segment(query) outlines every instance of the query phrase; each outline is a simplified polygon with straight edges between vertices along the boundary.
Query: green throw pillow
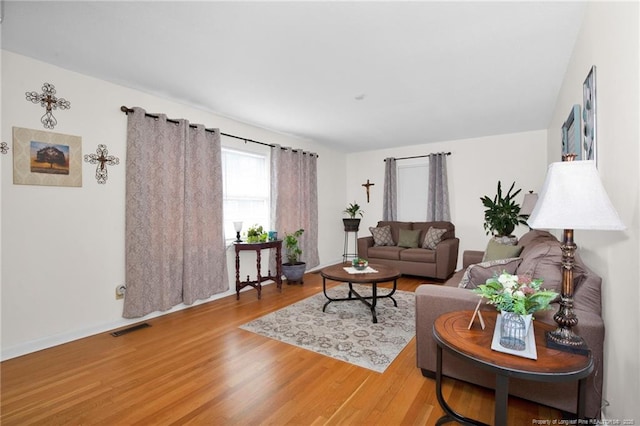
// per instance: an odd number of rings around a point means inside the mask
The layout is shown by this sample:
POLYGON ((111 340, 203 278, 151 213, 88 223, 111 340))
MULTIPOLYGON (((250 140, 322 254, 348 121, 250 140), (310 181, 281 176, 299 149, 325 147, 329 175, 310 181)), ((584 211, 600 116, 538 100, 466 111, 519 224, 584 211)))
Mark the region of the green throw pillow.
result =
POLYGON ((504 259, 511 258, 515 258, 519 256, 523 249, 522 246, 511 245, 501 244, 492 239, 488 244, 483 258, 483 262, 494 260, 504 259))
POLYGON ((399 240, 397 245, 400 247, 411 248, 417 248, 419 245, 420 230, 415 230, 399 229, 399 240))

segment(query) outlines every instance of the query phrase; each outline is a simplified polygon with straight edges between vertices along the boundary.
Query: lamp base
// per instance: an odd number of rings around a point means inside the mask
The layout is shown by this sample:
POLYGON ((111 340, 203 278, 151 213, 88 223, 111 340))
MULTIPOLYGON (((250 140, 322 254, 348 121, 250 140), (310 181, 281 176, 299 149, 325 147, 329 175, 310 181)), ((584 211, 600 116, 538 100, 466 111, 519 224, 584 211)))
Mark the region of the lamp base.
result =
POLYGON ((591 352, 583 338, 566 329, 559 328, 553 331, 545 333, 547 347, 561 351, 582 355, 589 355, 591 352))

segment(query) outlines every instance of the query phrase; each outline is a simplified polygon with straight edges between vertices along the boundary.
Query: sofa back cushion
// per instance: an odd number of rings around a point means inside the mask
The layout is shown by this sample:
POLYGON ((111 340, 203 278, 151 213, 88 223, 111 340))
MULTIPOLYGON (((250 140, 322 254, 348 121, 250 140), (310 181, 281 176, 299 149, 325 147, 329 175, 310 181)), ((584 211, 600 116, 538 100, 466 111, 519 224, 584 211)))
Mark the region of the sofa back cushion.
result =
POLYGON ((390 226, 391 232, 392 237, 395 244, 399 241, 399 230, 404 229, 411 230, 412 228, 410 222, 392 221, 379 221, 376 227, 390 226))
POLYGON ((420 241, 424 241, 424 239, 429 228, 432 227, 438 229, 446 229, 447 231, 441 237, 442 240, 453 238, 455 238, 455 227, 453 223, 446 221, 435 221, 431 222, 411 222, 411 229, 421 229, 420 241))
POLYGON ((601 287, 602 279, 584 264, 577 252, 574 257, 575 262, 574 271, 574 309, 579 310, 596 313, 601 316, 602 312, 601 297, 601 287), (581 272, 576 278, 576 270, 581 272))
MULTIPOLYGON (((516 272, 520 275, 528 275, 534 278, 543 278, 543 287, 561 293, 562 289, 562 254, 561 243, 551 234, 545 231, 534 230, 524 235, 517 244, 524 247, 520 256, 523 260, 516 272)), ((573 277, 574 289, 574 308, 594 312, 601 314, 601 296, 600 292, 601 278, 589 270, 576 253, 574 257, 573 277)))

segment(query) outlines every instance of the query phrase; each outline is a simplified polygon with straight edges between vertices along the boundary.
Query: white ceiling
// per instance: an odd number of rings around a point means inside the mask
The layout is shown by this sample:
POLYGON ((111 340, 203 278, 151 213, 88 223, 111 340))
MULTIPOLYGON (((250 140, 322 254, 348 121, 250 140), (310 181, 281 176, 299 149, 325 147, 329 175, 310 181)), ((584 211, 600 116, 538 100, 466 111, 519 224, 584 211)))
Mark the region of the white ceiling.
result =
POLYGON ((346 152, 350 152, 541 129, 547 128, 583 15, 584 2, 355 2, 329 1, 315 2, 168 2, 128 2, 58 1, 32 2, 5 1, 2 25, 2 48, 74 71, 172 99, 279 132, 309 138, 346 152))

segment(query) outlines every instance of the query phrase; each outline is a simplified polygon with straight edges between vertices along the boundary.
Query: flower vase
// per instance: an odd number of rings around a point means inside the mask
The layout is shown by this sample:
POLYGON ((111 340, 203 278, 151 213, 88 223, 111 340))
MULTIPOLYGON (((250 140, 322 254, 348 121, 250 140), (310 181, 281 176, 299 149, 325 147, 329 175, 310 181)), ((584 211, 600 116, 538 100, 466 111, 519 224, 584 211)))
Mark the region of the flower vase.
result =
POLYGON ((500 345, 508 349, 522 351, 526 349, 526 339, 532 319, 532 314, 522 315, 511 312, 502 311, 501 316, 500 341, 500 345))

